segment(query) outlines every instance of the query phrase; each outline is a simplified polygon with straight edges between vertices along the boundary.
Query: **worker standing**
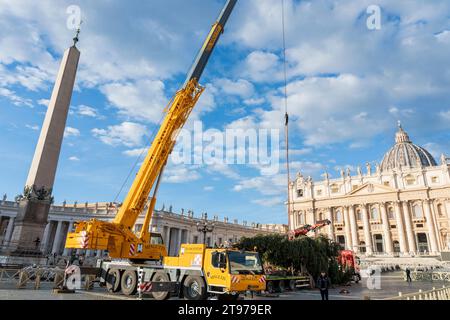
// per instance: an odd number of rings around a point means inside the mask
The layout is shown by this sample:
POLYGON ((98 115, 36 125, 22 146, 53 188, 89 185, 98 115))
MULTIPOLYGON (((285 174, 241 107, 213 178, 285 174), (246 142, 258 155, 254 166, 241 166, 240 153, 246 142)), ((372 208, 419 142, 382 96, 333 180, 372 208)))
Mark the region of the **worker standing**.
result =
POLYGON ((406 281, 409 283, 413 282, 412 281, 411 275, 411 271, 408 266, 405 271, 406 275, 406 281))
POLYGON ((322 301, 327 300, 329 300, 329 287, 331 286, 331 282, 328 276, 327 276, 326 272, 321 272, 321 274, 318 279, 317 282, 317 288, 319 288, 321 295, 322 301))

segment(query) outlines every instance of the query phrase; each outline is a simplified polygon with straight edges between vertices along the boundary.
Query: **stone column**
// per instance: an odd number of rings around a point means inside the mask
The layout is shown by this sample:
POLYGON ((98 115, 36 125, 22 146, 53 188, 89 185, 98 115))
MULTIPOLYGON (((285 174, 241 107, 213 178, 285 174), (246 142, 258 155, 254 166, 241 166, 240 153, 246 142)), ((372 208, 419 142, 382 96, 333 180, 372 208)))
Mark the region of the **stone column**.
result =
POLYGON ((440 232, 440 229, 438 221, 439 216, 436 203, 432 200, 430 200, 431 215, 432 215, 434 221, 434 225, 436 233, 437 240, 438 250, 441 251, 445 250, 446 246, 445 242, 444 244, 445 238, 444 240, 440 232))
POLYGON ((334 228, 334 221, 333 212, 333 208, 329 207, 331 208, 328 208, 328 218, 331 222, 331 224, 329 226, 329 238, 334 241, 335 241, 334 228))
POLYGON ((364 235, 366 246, 366 254, 370 254, 369 255, 373 253, 373 248, 371 235, 370 228, 370 224, 368 215, 367 204, 363 204, 362 206, 362 210, 364 229, 364 235))
POLYGON ((176 248, 175 255, 177 256, 180 250, 181 246, 181 241, 182 231, 179 227, 177 230, 176 237, 176 248))
POLYGON ((290 229, 288 230, 294 230, 295 228, 294 214, 292 210, 289 214, 289 227, 290 229))
POLYGON ((383 230, 385 242, 385 252, 389 254, 393 254, 393 246, 392 237, 390 231, 390 224, 386 208, 386 203, 382 202, 380 205, 382 221, 383 226, 383 230))
POLYGON ((400 202, 396 201, 394 204, 397 227, 397 230, 401 253, 406 254, 408 253, 408 249, 406 239, 405 230, 400 206, 400 202))
POLYGON ((62 221, 58 221, 55 237, 53 244, 52 250, 52 254, 57 253, 55 254, 59 254, 59 249, 62 237, 62 221))
MULTIPOLYGON (((74 226, 74 222, 69 222, 71 221, 67 222, 67 232, 65 232, 65 239, 67 239, 68 233, 70 233, 74 226)), ((70 249, 64 248, 63 254, 64 256, 68 256, 70 251, 70 249)))
POLYGON ((357 224, 355 214, 354 206, 352 205, 349 210, 350 220, 351 233, 353 245, 353 249, 357 254, 359 251, 359 249, 358 244, 359 246, 358 231, 357 224))
POLYGON ((46 226, 45 228, 43 237, 42 242, 42 250, 44 254, 47 254, 47 250, 49 237, 51 228, 51 221, 49 221, 46 226))
POLYGON ((10 243, 13 230, 14 225, 15 217, 10 217, 6 231, 5 236, 3 240, 3 243, 9 244, 10 243))
POLYGON ((353 249, 353 245, 351 231, 349 213, 349 209, 348 207, 344 207, 344 217, 346 241, 346 246, 348 250, 352 250, 353 249))
POLYGON ((408 201, 404 201, 402 204, 403 209, 403 213, 405 221, 406 230, 408 242, 409 252, 412 253, 416 253, 417 251, 417 247, 415 238, 412 225, 411 215, 408 201))
POLYGON ((166 232, 164 236, 164 242, 167 249, 167 251, 169 251, 170 243, 170 227, 166 227, 166 232))
POLYGON ((295 211, 293 212, 294 216, 294 230, 298 228, 300 224, 300 216, 298 211, 295 211))
POLYGON ((429 200, 425 200, 424 203, 425 216, 427 220, 427 224, 429 231, 430 242, 431 248, 431 253, 436 255, 439 251, 437 240, 436 232, 433 218, 431 212, 430 204, 429 200))

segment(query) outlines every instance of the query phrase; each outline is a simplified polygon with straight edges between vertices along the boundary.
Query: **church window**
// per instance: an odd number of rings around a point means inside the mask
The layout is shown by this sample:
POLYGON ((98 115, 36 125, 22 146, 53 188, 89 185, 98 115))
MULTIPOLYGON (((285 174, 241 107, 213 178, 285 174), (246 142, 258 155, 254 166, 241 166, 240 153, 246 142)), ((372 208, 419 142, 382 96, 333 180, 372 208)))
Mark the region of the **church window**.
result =
POLYGON ((371 219, 374 220, 379 220, 379 214, 378 209, 374 207, 374 208, 371 209, 371 219))
POLYGON ((304 196, 304 192, 303 189, 299 189, 297 192, 297 197, 303 197, 304 196))
POLYGON ((434 177, 431 178, 432 183, 439 183, 439 177, 434 176, 434 177))
POLYGON ((423 212, 421 206, 417 205, 415 205, 413 206, 413 210, 414 218, 417 219, 422 219, 423 217, 423 212))
POLYGON ((443 205, 442 204, 438 204, 437 207, 437 209, 439 217, 445 217, 443 205))
POLYGON ((411 175, 407 175, 409 176, 406 176, 405 180, 407 185, 409 186, 417 184, 416 183, 416 179, 411 175))
POLYGON ((343 221, 342 213, 341 210, 337 210, 335 215, 336 217, 336 222, 338 223, 342 223, 343 221))
POLYGON ((358 210, 357 213, 357 221, 361 221, 362 219, 362 214, 361 210, 358 210))
POLYGON ((393 208, 389 208, 388 211, 388 216, 389 220, 393 220, 395 219, 395 215, 394 210, 393 208))
POLYGON ((337 184, 333 184, 332 186, 331 184, 331 192, 334 193, 332 194, 339 193, 339 186, 337 184))
POLYGON ((304 213, 300 213, 299 216, 299 223, 302 225, 306 224, 305 223, 305 217, 304 213))

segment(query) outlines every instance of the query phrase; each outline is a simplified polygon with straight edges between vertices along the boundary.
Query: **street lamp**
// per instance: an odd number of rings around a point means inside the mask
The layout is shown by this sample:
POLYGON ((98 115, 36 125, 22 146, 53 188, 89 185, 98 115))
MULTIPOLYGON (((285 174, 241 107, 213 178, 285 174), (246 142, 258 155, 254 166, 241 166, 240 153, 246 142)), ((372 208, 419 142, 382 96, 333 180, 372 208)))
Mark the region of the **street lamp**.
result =
POLYGON ((203 233, 203 244, 206 245, 206 239, 207 233, 211 233, 214 231, 215 225, 214 223, 209 223, 207 217, 207 213, 205 213, 202 222, 198 222, 197 224, 197 228, 198 232, 203 233))

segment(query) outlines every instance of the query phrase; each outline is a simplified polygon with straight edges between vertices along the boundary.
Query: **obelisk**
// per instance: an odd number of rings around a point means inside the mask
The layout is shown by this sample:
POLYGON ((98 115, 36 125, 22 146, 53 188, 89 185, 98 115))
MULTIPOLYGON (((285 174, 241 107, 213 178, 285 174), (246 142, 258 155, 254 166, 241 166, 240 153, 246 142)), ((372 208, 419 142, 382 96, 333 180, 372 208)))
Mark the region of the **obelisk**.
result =
POLYGON ((21 255, 29 253, 34 254, 40 254, 40 246, 48 219, 49 210, 53 201, 52 192, 65 129, 74 86, 80 56, 80 52, 76 47, 80 30, 78 29, 72 46, 64 53, 60 67, 44 121, 24 190, 24 194, 19 198, 19 210, 14 225, 14 229, 10 245, 15 255, 21 255))

